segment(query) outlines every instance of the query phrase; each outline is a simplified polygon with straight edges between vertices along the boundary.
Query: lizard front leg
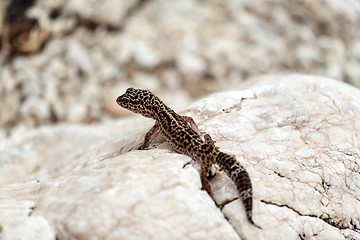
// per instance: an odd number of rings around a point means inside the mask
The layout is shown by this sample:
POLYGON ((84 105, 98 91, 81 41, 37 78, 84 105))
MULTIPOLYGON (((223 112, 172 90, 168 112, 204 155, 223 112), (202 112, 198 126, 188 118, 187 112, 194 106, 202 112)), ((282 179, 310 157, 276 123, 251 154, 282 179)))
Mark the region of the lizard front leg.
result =
MULTIPOLYGON (((156 122, 152 128, 148 131, 144 138, 144 140, 142 144, 138 149, 140 150, 144 150, 148 148, 151 143, 155 141, 154 140, 158 137, 161 136, 160 132, 160 128, 157 122, 156 122)), ((162 139, 163 141, 165 140, 163 139, 162 139)))

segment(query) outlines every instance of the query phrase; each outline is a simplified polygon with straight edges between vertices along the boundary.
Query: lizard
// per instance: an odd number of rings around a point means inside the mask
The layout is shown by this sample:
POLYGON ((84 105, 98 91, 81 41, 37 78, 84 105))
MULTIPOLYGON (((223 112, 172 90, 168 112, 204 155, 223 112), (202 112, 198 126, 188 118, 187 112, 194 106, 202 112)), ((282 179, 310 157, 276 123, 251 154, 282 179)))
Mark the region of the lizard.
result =
POLYGON ((200 176, 203 189, 213 198, 212 189, 208 179, 208 175, 213 165, 216 164, 222 169, 235 184, 245 208, 247 218, 250 223, 258 227, 252 220, 252 186, 249 174, 241 164, 236 160, 235 156, 222 152, 216 147, 214 142, 209 134, 205 134, 202 140, 199 129, 192 118, 187 116, 181 116, 162 102, 158 97, 148 90, 137 89, 133 88, 128 88, 125 93, 116 99, 117 104, 122 107, 133 112, 155 120, 155 124, 148 132, 145 136, 142 144, 139 148, 141 151, 147 149, 152 141, 160 134, 171 146, 175 151, 189 156, 194 160, 200 163, 200 176))

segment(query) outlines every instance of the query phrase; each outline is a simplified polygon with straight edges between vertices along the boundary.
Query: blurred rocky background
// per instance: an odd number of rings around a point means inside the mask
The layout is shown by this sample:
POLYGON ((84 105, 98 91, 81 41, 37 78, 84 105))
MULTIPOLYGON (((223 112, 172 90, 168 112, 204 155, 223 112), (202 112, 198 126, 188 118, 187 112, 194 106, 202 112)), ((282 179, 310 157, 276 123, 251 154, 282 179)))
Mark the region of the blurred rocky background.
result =
POLYGON ((360 87, 360 0, 296 0, 292 1, 284 0, 129 0, 124 1, 114 0, 0 0, 0 140, 38 126, 65 122, 80 123, 91 123, 124 116, 130 113, 116 106, 115 100, 128 86, 150 89, 172 107, 184 107, 195 99, 213 92, 235 88, 249 77, 261 74, 295 72, 326 76, 360 87))

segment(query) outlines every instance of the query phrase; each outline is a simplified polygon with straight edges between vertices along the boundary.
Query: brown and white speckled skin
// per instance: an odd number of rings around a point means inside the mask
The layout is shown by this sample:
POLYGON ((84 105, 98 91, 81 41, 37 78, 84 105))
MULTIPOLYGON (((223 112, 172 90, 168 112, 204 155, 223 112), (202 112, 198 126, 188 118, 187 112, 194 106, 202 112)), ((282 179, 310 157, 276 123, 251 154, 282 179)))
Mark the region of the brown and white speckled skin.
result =
POLYGON ((218 164, 235 183, 240 195, 240 197, 245 207, 247 218, 253 225, 252 214, 252 187, 249 175, 243 166, 232 156, 219 151, 212 140, 210 135, 206 134, 203 140, 198 133, 198 130, 192 118, 184 116, 180 116, 167 106, 157 97, 154 94, 147 90, 128 88, 125 94, 118 97, 116 101, 120 106, 149 118, 155 119, 156 123, 149 131, 146 135, 143 143, 139 149, 146 149, 154 137, 160 132, 165 139, 176 151, 189 156, 193 159, 200 163, 201 171, 201 180, 203 188, 212 196, 212 190, 208 180, 207 176, 213 164, 218 164))

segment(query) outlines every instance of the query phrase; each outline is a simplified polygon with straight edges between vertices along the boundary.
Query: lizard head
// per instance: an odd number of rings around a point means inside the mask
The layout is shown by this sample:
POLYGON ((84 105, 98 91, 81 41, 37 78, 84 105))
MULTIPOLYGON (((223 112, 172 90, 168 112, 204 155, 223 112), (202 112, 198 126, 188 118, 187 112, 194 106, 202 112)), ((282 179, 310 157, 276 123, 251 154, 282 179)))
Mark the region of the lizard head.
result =
POLYGON ((116 101, 118 105, 131 111, 142 115, 149 118, 153 118, 152 109, 152 101, 155 96, 148 90, 136 89, 132 88, 128 88, 124 94, 118 97, 116 101))

